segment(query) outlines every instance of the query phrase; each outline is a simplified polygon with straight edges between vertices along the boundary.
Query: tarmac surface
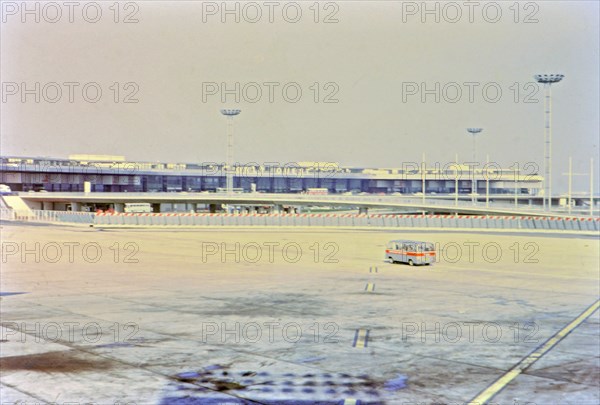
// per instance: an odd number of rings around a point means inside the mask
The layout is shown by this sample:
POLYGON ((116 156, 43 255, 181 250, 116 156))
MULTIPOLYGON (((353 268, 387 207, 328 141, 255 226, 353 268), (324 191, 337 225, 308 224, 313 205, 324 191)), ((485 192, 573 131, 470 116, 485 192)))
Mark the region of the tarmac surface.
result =
POLYGON ((100 229, 80 227, 33 226, 2 223, 0 382, 2 404, 16 403, 179 404, 464 404, 491 389, 490 404, 599 404, 600 398, 599 250, 599 238, 451 232, 393 232, 386 230, 280 229, 100 229), (438 262, 429 267, 389 263, 384 257, 385 243, 393 238, 430 241, 438 245, 438 262))

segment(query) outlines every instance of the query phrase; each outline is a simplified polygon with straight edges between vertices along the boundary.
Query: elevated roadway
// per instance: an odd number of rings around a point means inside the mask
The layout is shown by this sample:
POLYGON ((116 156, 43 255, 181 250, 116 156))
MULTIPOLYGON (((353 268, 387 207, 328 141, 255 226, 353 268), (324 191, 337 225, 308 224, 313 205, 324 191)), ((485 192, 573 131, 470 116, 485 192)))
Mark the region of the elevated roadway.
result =
MULTIPOLYGON (((396 209, 400 211, 419 211, 444 214, 529 216, 577 216, 557 211, 549 212, 533 207, 516 207, 508 203, 494 202, 487 208, 485 202, 460 201, 449 201, 447 195, 442 198, 428 196, 424 201, 419 197, 409 196, 337 195, 314 195, 277 193, 273 194, 261 193, 193 193, 189 192, 173 193, 130 193, 92 192, 88 193, 58 192, 40 192, 36 193, 17 193, 31 208, 43 208, 45 203, 66 203, 74 205, 89 204, 113 204, 117 206, 128 203, 143 203, 158 204, 162 203, 215 204, 227 204, 245 206, 301 206, 342 207, 366 211, 371 208, 382 209, 396 209)), ((524 198, 529 201, 530 196, 524 198)))

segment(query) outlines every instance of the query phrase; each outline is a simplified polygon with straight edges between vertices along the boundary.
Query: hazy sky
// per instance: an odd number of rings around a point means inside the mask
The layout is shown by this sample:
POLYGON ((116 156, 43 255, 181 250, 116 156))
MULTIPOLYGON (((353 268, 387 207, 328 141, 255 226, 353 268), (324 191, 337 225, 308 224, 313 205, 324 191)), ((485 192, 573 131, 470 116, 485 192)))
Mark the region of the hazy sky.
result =
MULTIPOLYGON (((544 111, 543 90, 531 85, 535 73, 563 73, 566 79, 553 87, 554 185, 559 191, 566 187, 567 156, 573 156, 575 173, 588 173, 591 156, 599 167, 599 7, 597 1, 475 2, 472 9, 461 2, 427 2, 431 14, 423 14, 423 2, 363 1, 309 2, 227 2, 233 13, 223 15, 222 2, 124 2, 116 9, 113 2, 79 3, 71 10, 62 3, 27 2, 32 14, 23 14, 22 2, 2 2, 1 57, 2 104, 1 111, 2 155, 65 157, 77 153, 125 155, 130 160, 189 162, 225 160, 225 120, 218 110, 225 107, 243 109, 236 121, 235 160, 242 162, 328 161, 350 166, 399 167, 405 162, 419 161, 424 151, 428 161, 447 163, 458 153, 461 160, 471 160, 472 148, 465 127, 473 126, 485 128, 478 140, 478 156, 508 166, 512 163, 543 162, 544 111), (222 82, 230 90, 240 85, 240 101, 222 91, 222 82), (130 92, 138 103, 123 103, 130 92), (96 88, 103 90, 98 102, 93 102, 96 88), (35 82, 40 83, 37 104, 35 82), (69 102, 69 88, 73 89, 73 102, 69 102), (297 88, 303 93, 295 103, 297 88), (86 83, 87 98, 81 92, 86 83)), ((578 175, 575 188, 587 190, 590 178, 578 175)))

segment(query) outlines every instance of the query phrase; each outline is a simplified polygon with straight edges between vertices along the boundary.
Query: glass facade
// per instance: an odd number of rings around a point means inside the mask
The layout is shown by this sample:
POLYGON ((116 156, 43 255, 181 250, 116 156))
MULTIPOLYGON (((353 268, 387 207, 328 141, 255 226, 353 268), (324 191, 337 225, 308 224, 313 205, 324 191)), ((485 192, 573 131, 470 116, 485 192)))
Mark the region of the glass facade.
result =
MULTIPOLYGON (((455 176, 459 177, 458 194, 484 193, 488 184, 490 194, 514 194, 516 187, 519 194, 536 195, 541 188, 542 177, 536 174, 516 174, 511 170, 498 168, 491 172, 489 184, 484 173, 480 170, 475 173, 477 188, 473 187, 471 174, 463 167, 462 171, 426 169, 422 174, 417 167, 413 170, 344 168, 339 167, 334 171, 321 171, 310 166, 296 167, 291 171, 276 167, 256 165, 238 168, 238 175, 234 177, 234 187, 250 192, 255 184, 257 191, 269 193, 304 193, 310 188, 327 188, 330 193, 399 193, 404 194, 419 193, 423 190, 422 176, 425 175, 425 193, 452 194, 456 192, 455 176)), ((87 162, 9 157, 0 157, 0 182, 9 186, 14 191, 84 192, 84 182, 90 182, 92 192, 189 192, 215 191, 226 187, 226 179, 218 163, 201 164, 138 163, 134 162, 87 162)))

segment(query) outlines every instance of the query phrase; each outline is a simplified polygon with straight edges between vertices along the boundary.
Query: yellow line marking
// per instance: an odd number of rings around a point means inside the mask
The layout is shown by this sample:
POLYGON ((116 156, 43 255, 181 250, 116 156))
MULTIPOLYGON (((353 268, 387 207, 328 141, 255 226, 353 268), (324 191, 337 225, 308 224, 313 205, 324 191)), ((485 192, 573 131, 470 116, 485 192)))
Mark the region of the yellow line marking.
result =
POLYGON ((586 310, 570 323, 550 338, 530 354, 524 358, 511 369, 503 375, 482 392, 469 402, 484 405, 516 377, 532 365, 549 351, 572 331, 582 323, 600 307, 600 298, 586 310))
POLYGON ((358 329, 356 337, 356 341, 354 347, 358 348, 362 348, 366 347, 367 343, 368 330, 364 329, 358 329))
POLYGON ((368 283, 366 286, 366 287, 365 291, 368 292, 373 292, 374 290, 374 284, 372 283, 368 283))

